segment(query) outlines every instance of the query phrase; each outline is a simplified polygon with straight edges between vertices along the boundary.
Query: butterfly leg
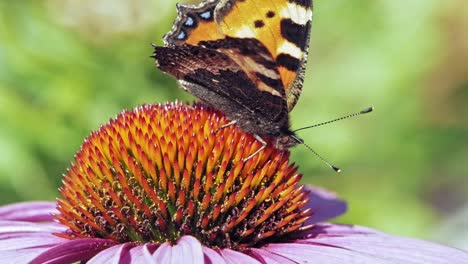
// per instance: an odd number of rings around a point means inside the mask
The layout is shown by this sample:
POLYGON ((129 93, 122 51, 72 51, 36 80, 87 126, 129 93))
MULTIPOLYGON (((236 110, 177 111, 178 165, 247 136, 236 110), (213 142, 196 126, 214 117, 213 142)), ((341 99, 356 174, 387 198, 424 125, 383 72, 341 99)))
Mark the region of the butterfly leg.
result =
POLYGON ((230 122, 223 125, 217 128, 215 132, 216 133, 223 129, 236 124, 239 121, 235 120, 232 120, 234 121, 230 121, 230 122))
POLYGON ((261 147, 252 154, 243 160, 245 162, 257 155, 259 153, 266 148, 267 144, 268 143, 259 136, 260 135, 254 134, 254 138, 259 141, 262 145, 261 147))

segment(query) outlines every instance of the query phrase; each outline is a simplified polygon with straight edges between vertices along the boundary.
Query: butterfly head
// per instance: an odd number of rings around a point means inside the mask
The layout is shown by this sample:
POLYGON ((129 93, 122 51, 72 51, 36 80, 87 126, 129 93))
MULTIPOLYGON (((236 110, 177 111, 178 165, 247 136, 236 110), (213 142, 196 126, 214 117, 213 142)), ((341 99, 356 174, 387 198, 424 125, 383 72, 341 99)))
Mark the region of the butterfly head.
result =
POLYGON ((285 150, 295 146, 295 145, 299 144, 303 144, 304 142, 303 140, 294 134, 295 133, 290 132, 290 133, 282 135, 278 137, 276 137, 273 143, 274 143, 275 148, 282 150, 285 150))

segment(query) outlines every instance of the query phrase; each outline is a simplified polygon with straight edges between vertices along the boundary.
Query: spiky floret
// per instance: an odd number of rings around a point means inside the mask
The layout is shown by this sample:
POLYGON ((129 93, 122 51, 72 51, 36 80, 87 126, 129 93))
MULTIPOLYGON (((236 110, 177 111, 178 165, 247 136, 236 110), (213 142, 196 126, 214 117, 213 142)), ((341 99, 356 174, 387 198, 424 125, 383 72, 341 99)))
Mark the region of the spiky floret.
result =
POLYGON ((269 146, 254 157, 244 162, 246 158, 262 145, 251 136, 233 126, 217 129, 229 122, 223 115, 203 105, 188 105, 176 103, 139 106, 132 111, 125 111, 88 137, 84 142, 64 177, 60 191, 63 197, 57 201, 59 213, 55 216, 61 223, 69 227, 69 232, 59 235, 70 239, 87 237, 108 238, 120 242, 148 242, 159 243, 176 240, 186 233, 196 237, 206 246, 240 249, 263 244, 308 228, 304 224, 311 212, 302 209, 308 201, 307 194, 298 183, 301 177, 297 172, 297 168, 288 161, 289 153, 269 146))

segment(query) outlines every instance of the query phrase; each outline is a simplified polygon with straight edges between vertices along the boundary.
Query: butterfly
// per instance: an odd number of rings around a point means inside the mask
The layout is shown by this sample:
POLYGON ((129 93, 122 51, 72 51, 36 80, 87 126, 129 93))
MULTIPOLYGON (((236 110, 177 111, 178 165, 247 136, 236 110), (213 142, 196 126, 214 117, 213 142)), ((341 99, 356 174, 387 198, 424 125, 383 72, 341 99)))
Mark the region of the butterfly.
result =
POLYGON ((228 125, 235 124, 243 130, 254 135, 263 145, 263 149, 267 144, 262 138, 269 138, 277 149, 286 149, 303 142, 290 130, 289 113, 294 107, 301 93, 307 59, 312 17, 312 0, 207 0, 197 5, 187 5, 177 4, 178 15, 170 32, 164 35, 164 47, 156 46, 153 56, 159 69, 177 78, 182 87, 205 103, 222 112, 232 121, 228 125))

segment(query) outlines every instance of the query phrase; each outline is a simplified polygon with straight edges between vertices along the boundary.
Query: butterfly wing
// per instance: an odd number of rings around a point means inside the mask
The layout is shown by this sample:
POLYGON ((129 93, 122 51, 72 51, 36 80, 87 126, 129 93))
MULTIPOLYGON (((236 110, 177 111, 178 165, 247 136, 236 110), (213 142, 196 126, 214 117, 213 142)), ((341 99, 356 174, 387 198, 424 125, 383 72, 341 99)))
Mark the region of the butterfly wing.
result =
POLYGON ((204 45, 211 48, 215 48, 231 57, 248 75, 260 89, 283 97, 287 102, 288 111, 292 110, 301 92, 305 67, 306 63, 312 16, 312 0, 208 0, 196 6, 178 5, 178 16, 172 30, 163 38, 167 46, 180 45, 204 45), (259 45, 249 46, 246 41, 257 41, 267 51, 263 56, 271 61, 267 64, 274 63, 275 67, 270 67, 244 56, 243 54, 256 52, 259 45), (271 87, 268 81, 264 82, 258 73, 265 75, 271 80, 280 81, 282 92, 275 93, 275 87, 271 87), (232 45, 222 45, 228 43, 233 43, 232 39, 244 49, 243 53, 233 49, 232 45))
POLYGON ((177 4, 177 17, 171 30, 164 36, 163 40, 166 46, 177 46, 189 44, 192 45, 197 45, 201 41, 205 41, 216 40, 224 38, 225 36, 220 30, 214 18, 215 9, 219 2, 219 0, 207 0, 198 5, 189 5, 177 4))
POLYGON ((270 52, 277 66, 285 92, 289 112, 294 107, 301 92, 305 67, 307 59, 307 55, 312 17, 312 0, 250 0, 246 1, 238 0, 222 0, 218 6, 215 13, 215 18, 220 26, 222 32, 228 36, 242 38, 252 37, 260 40, 270 52))
POLYGON ((230 118, 238 121, 238 125, 248 133, 263 135, 273 135, 280 134, 282 129, 289 127, 285 100, 281 97, 256 89, 256 86, 239 65, 227 55, 216 50, 194 45, 184 45, 175 47, 156 47, 154 55, 160 69, 176 77, 186 90, 213 107, 222 106, 222 111, 230 118))

